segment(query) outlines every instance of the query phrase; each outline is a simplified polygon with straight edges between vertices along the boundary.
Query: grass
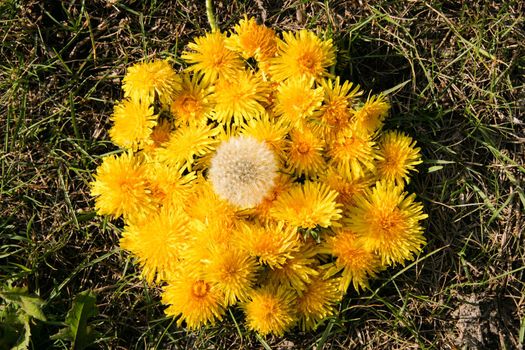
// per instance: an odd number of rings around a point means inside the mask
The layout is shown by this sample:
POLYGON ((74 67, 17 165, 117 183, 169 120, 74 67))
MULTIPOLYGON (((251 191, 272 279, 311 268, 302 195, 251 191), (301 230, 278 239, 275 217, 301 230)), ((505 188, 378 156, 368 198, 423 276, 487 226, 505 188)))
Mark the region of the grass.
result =
POLYGON ((102 155, 114 150, 106 136, 114 100, 120 99, 120 81, 128 65, 146 57, 175 57, 192 37, 208 30, 203 1, 61 1, 8 0, 0 3, 0 169, 0 289, 19 286, 40 297, 46 320, 31 319, 32 348, 70 348, 69 340, 49 338, 61 329, 77 293, 92 289, 99 313, 88 322, 98 332, 93 347, 121 349, 147 348, 376 349, 517 349, 523 346, 525 335, 525 194, 524 190, 525 164, 525 5, 520 1, 495 2, 479 0, 470 2, 422 1, 286 1, 275 7, 263 1, 215 2, 218 25, 227 30, 246 13, 281 31, 306 27, 332 37, 339 48, 336 73, 375 93, 387 90, 394 109, 386 127, 403 129, 417 139, 425 160, 409 187, 419 195, 430 218, 425 222, 428 245, 414 263, 382 273, 366 293, 348 295, 338 315, 311 334, 292 333, 283 338, 259 338, 245 330, 239 313, 233 311, 220 326, 188 333, 164 316, 157 291, 146 287, 129 257, 117 248, 121 223, 95 217, 87 185, 102 155))

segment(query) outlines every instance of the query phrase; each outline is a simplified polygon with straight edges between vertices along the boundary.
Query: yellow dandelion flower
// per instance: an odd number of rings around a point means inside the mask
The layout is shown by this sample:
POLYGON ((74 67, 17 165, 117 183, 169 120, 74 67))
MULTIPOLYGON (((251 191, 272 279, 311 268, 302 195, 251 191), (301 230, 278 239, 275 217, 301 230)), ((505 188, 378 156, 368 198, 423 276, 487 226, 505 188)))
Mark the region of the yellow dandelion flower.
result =
POLYGON ((177 323, 180 326, 184 321, 188 329, 195 329, 208 324, 214 325, 217 320, 221 321, 225 311, 223 303, 224 297, 223 293, 217 288, 213 288, 212 284, 205 282, 203 278, 187 272, 181 272, 173 276, 173 277, 164 288, 162 295, 162 303, 169 306, 165 310, 166 315, 174 317, 180 316, 177 323))
POLYGON ((192 266, 202 266, 212 260, 218 249, 227 249, 232 244, 236 230, 236 224, 233 222, 222 221, 221 218, 212 218, 209 220, 204 222, 195 219, 191 220, 189 225, 192 235, 188 248, 185 252, 184 259, 192 266))
POLYGON ((304 290, 307 284, 311 282, 312 277, 318 275, 316 268, 318 261, 315 257, 317 252, 312 244, 303 243, 299 250, 292 253, 290 258, 289 258, 281 265, 273 269, 267 271, 268 282, 288 287, 299 292, 304 290))
POLYGON ((164 119, 160 119, 157 124, 152 130, 151 134, 150 134, 148 143, 144 147, 144 152, 150 155, 153 155, 156 149, 164 145, 169 140, 172 130, 172 123, 168 120, 164 119))
POLYGON ((331 189, 336 191, 338 194, 336 201, 342 205, 345 214, 349 208, 355 204, 354 198, 358 194, 363 192, 372 185, 372 178, 369 176, 363 176, 359 177, 352 174, 349 176, 345 176, 340 173, 333 167, 329 167, 328 169, 321 178, 322 182, 328 185, 331 189))
POLYGON ((414 255, 419 252, 425 243, 425 239, 422 233, 423 229, 418 222, 428 217, 423 212, 423 206, 419 203, 414 201, 415 195, 407 195, 402 186, 398 186, 391 182, 378 181, 375 187, 356 197, 356 204, 350 211, 350 215, 348 219, 348 225, 361 239, 364 249, 376 252, 380 257, 383 265, 391 265, 397 263, 403 263, 407 260, 413 259, 414 255))
POLYGON ((329 165, 332 165, 342 174, 347 177, 359 177, 364 176, 367 171, 373 171, 375 168, 373 161, 374 157, 374 143, 369 135, 354 129, 347 128, 339 134, 335 140, 330 145, 327 153, 331 160, 329 165))
POLYGON ((386 98, 382 95, 374 95, 368 99, 366 103, 358 110, 354 111, 353 118, 355 124, 358 129, 365 131, 368 133, 373 133, 381 128, 383 124, 383 121, 387 115, 390 108, 390 104, 386 100, 386 98))
POLYGON ((219 79, 212 88, 213 92, 211 96, 215 104, 213 118, 222 124, 230 124, 233 119, 235 125, 241 125, 243 121, 259 116, 265 112, 264 103, 268 100, 269 92, 268 84, 262 80, 260 74, 255 74, 251 71, 243 70, 238 72, 229 79, 219 79))
POLYGON ((233 305, 238 301, 246 301, 254 285, 258 266, 256 260, 245 251, 234 249, 229 247, 220 249, 214 249, 213 253, 210 258, 205 264, 205 272, 204 276, 206 280, 212 283, 224 293, 225 297, 225 305, 233 305))
POLYGON ((290 138, 285 149, 285 153, 288 160, 287 170, 299 177, 303 175, 307 177, 314 177, 322 172, 325 165, 325 162, 323 158, 323 151, 324 143, 306 127, 301 129, 293 129, 290 133, 290 138))
POLYGON ((180 56, 191 65, 186 70, 203 74, 203 82, 207 84, 213 82, 219 78, 231 79, 235 76, 237 72, 244 69, 244 64, 239 55, 226 47, 226 37, 223 33, 217 32, 213 32, 197 38, 193 42, 188 44, 190 51, 186 51, 180 56))
POLYGON ((338 131, 344 129, 349 126, 352 114, 351 113, 351 104, 354 98, 361 95, 363 93, 358 86, 354 86, 351 82, 345 81, 342 85, 340 82, 340 78, 338 76, 335 80, 329 79, 323 79, 321 82, 321 86, 323 87, 324 95, 323 105, 320 107, 319 111, 315 116, 321 128, 322 128, 323 134, 327 139, 332 139, 338 131))
POLYGON ((336 257, 335 265, 328 270, 327 274, 332 275, 342 270, 342 276, 339 287, 342 292, 346 292, 351 282, 356 291, 367 288, 369 278, 374 278, 378 272, 382 269, 381 261, 377 255, 371 251, 364 248, 362 241, 355 233, 345 227, 344 229, 335 230, 336 234, 328 238, 326 242, 327 252, 336 257))
POLYGON ((183 173, 180 169, 174 168, 158 162, 155 162, 148 165, 147 174, 148 181, 152 194, 158 198, 160 203, 164 205, 173 205, 183 207, 185 199, 190 195, 196 176, 195 172, 183 173))
POLYGON ((201 126, 191 126, 181 127, 171 134, 170 140, 165 145, 165 147, 157 149, 157 156, 158 160, 171 166, 178 167, 182 170, 186 169, 190 171, 194 162, 194 157, 201 157, 213 151, 216 143, 215 136, 219 133, 219 129, 206 125, 201 126))
POLYGON ((283 82, 277 89, 275 105, 275 113, 288 120, 292 126, 301 126, 307 118, 311 117, 320 106, 323 98, 323 91, 322 87, 312 88, 313 80, 309 80, 305 78, 294 78, 283 82))
POLYGON ((314 228, 317 226, 328 227, 333 225, 337 225, 337 220, 341 218, 341 210, 336 202, 337 192, 333 191, 327 185, 317 182, 307 181, 303 184, 297 184, 292 186, 290 190, 281 194, 277 199, 269 213, 277 220, 282 220, 287 222, 293 226, 298 226, 304 228, 314 228))
POLYGON ((185 208, 186 213, 191 217, 204 223, 218 220, 226 226, 231 226, 234 224, 236 217, 236 208, 228 202, 220 198, 214 191, 210 183, 201 177, 198 177, 196 181, 193 184, 193 190, 186 199, 185 208))
POLYGON ((286 330, 292 327, 295 322, 294 301, 295 297, 293 291, 282 287, 270 286, 263 286, 250 294, 250 300, 242 305, 246 318, 247 328, 256 332, 264 336, 271 333, 278 336, 282 336, 286 330))
POLYGON ((267 113, 263 113, 261 116, 248 120, 241 128, 240 134, 247 137, 252 137, 259 141, 264 143, 269 146, 273 153, 282 158, 284 153, 285 139, 290 129, 287 123, 282 119, 274 118, 267 113))
POLYGON ((277 57, 271 60, 270 73, 273 80, 282 81, 289 78, 300 77, 312 78, 317 80, 328 75, 327 68, 335 63, 335 50, 332 44, 332 40, 321 40, 312 32, 305 30, 301 30, 295 33, 289 32, 283 33, 283 40, 278 40, 277 46, 278 48, 277 57))
POLYGON ((91 194, 95 199, 95 207, 100 215, 109 215, 116 218, 122 215, 127 218, 133 218, 137 219, 144 218, 156 209, 150 196, 150 192, 147 186, 145 171, 146 170, 139 158, 130 153, 125 153, 119 156, 110 156, 104 157, 102 164, 98 167, 94 176, 95 181, 91 183, 91 194))
POLYGON ((416 143, 412 138, 400 132, 390 131, 383 134, 378 144, 379 148, 376 155, 377 161, 376 160, 377 175, 380 180, 395 181, 398 185, 402 185, 405 180, 407 184, 410 180, 408 171, 416 171, 415 166, 422 163, 419 147, 415 147, 416 143))
POLYGON ((282 222, 275 223, 268 223, 264 226, 256 223, 244 223, 239 229, 238 236, 235 240, 236 244, 242 249, 246 251, 252 256, 256 256, 259 262, 272 268, 278 268, 284 264, 287 259, 291 258, 293 252, 298 250, 300 246, 299 236, 296 228, 286 225, 282 222))
POLYGON ((269 147, 253 138, 245 137, 234 137, 223 143, 217 148, 216 154, 211 161, 208 177, 215 191, 218 195, 233 204, 242 207, 252 207, 260 203, 273 187, 275 178, 277 174, 277 163, 274 156, 269 147))
POLYGON ((180 208, 170 207, 163 207, 160 212, 139 224, 135 224, 131 223, 125 227, 120 243, 121 248, 131 252, 137 259, 142 268, 142 274, 148 283, 157 282, 165 280, 167 274, 175 271, 181 257, 182 253, 186 246, 185 242, 189 239, 188 222, 188 217, 180 208))
POLYGON ((122 87, 124 91, 124 96, 136 101, 141 101, 147 103, 152 103, 157 93, 161 103, 165 105, 169 105, 175 91, 181 89, 181 82, 180 78, 173 69, 168 61, 164 60, 155 60, 157 61, 140 63, 134 65, 129 68, 124 78, 122 87))
POLYGON ((197 75, 190 76, 189 74, 184 74, 182 80, 181 89, 174 94, 173 101, 170 108, 171 112, 175 118, 175 124, 177 127, 190 126, 202 126, 206 124, 210 113, 212 110, 213 104, 209 96, 211 92, 209 87, 203 83, 199 81, 199 76, 197 75))
POLYGON ((234 26, 234 33, 228 38, 226 40, 227 47, 235 51, 239 52, 244 59, 254 58, 258 61, 267 61, 269 58, 274 57, 277 51, 277 37, 274 30, 263 25, 258 25, 255 19, 246 17, 240 20, 239 24, 234 26))
POLYGON ((111 118, 113 125, 109 132, 110 137, 113 143, 120 147, 128 149, 136 150, 145 146, 151 143, 150 136, 152 133, 152 129, 157 123, 157 115, 154 116, 153 107, 146 103, 141 101, 129 100, 123 100, 115 105, 113 114, 111 118))
POLYGON ((253 210, 253 214, 257 216, 263 222, 267 221, 271 219, 270 210, 276 200, 280 194, 288 190, 292 185, 293 179, 287 174, 279 173, 276 178, 274 185, 269 193, 263 198, 262 202, 257 205, 253 210))
POLYGON ((298 314, 300 327, 302 331, 311 330, 315 330, 320 323, 325 319, 335 314, 336 310, 335 305, 341 301, 343 294, 338 290, 339 282, 339 278, 324 278, 320 276, 314 276, 296 299, 296 310, 298 314))

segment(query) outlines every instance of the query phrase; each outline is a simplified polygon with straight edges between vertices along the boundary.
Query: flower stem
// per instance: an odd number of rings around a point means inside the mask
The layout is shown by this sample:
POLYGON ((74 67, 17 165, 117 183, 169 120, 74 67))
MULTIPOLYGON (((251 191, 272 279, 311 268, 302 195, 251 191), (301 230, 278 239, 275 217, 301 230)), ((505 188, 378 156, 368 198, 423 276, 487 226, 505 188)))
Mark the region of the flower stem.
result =
POLYGON ((206 0, 205 2, 206 6, 206 10, 207 18, 211 28, 212 32, 220 31, 219 30, 216 21, 213 6, 212 0, 206 0))

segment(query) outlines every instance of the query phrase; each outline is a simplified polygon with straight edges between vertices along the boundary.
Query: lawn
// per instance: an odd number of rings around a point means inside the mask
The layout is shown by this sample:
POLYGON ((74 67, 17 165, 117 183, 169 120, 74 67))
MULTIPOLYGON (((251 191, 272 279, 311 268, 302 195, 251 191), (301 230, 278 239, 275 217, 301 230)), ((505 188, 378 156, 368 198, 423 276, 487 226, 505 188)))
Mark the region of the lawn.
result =
POLYGON ((147 286, 132 258, 118 248, 123 223, 96 216, 88 186, 103 155, 116 151, 107 134, 115 100, 122 99, 121 82, 128 66, 143 59, 172 58, 176 69, 185 67, 179 55, 190 40, 210 30, 203 1, 35 0, 3 0, 0 9, 0 265, 0 349, 9 348, 10 336, 23 334, 30 349, 64 349, 91 344, 94 348, 131 349, 457 349, 521 349, 525 340, 525 5, 522 1, 386 1, 214 1, 218 26, 227 31, 246 14, 281 32, 305 27, 332 39, 338 48, 335 73, 361 86, 367 92, 387 94, 392 107, 385 129, 400 129, 411 135, 422 149, 423 160, 408 187, 424 205, 429 218, 424 221, 427 245, 414 262, 384 271, 362 293, 349 292, 336 315, 311 333, 292 332, 283 337, 259 337, 244 328, 241 313, 229 312, 221 324, 189 333, 164 315, 157 288, 147 286), (81 316, 73 328, 75 312, 81 316))

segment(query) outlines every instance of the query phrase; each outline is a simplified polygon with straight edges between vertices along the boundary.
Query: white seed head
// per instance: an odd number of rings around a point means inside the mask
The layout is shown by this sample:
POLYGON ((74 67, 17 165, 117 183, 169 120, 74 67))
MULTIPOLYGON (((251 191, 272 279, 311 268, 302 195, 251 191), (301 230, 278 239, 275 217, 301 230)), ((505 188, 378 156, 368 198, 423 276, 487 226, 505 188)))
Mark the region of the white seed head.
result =
POLYGON ((211 161, 211 165, 209 169, 209 179, 215 191, 219 196, 240 207, 253 207, 260 203, 273 187, 277 173, 278 167, 274 154, 266 144, 251 137, 240 136, 231 138, 220 145, 211 161))

